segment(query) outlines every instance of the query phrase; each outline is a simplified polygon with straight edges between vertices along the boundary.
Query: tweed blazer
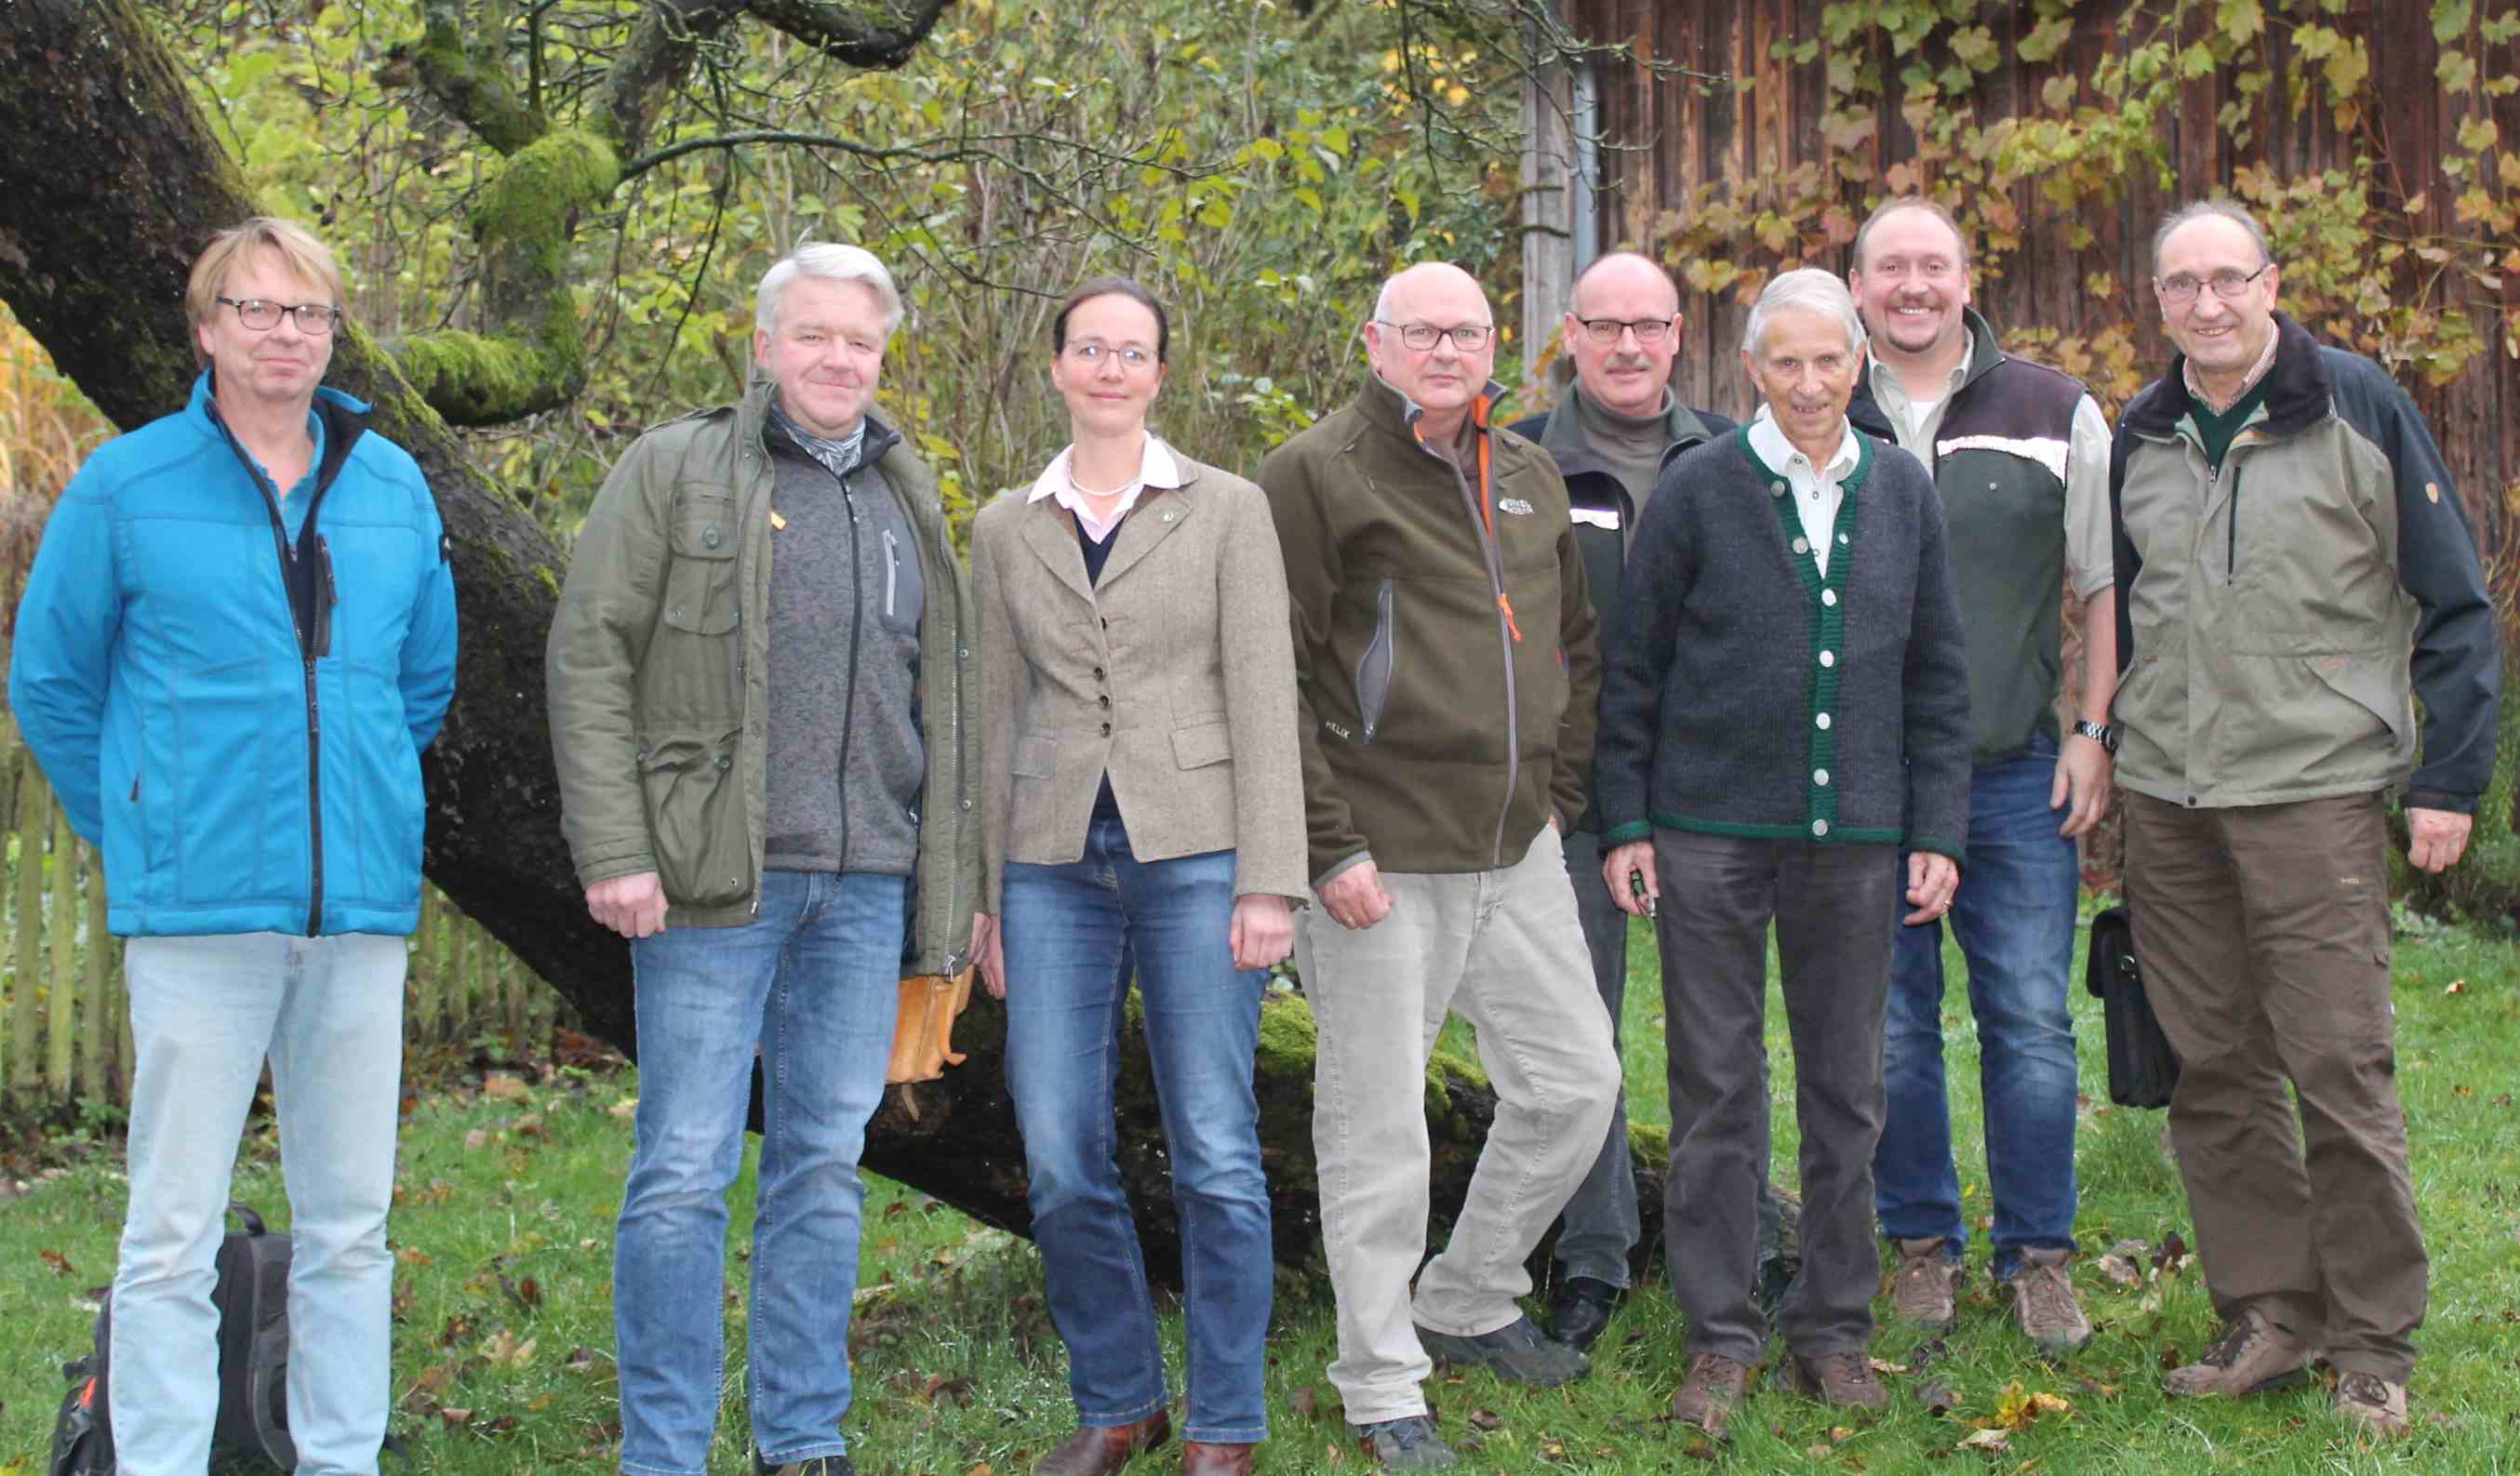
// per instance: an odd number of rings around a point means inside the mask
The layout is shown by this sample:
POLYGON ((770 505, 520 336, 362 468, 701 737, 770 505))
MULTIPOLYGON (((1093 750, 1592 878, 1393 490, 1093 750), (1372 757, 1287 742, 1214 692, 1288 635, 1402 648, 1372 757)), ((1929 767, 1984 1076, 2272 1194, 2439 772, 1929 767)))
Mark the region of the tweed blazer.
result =
POLYGON ((1062 864, 1080 859, 1102 780, 1107 771, 1135 857, 1147 862, 1229 849, 1238 853, 1236 893, 1308 898, 1287 587, 1272 515, 1257 485, 1176 453, 1182 485, 1147 491, 1121 524, 1098 584, 1088 579, 1072 514, 1054 500, 1028 501, 1022 489, 1001 495, 974 518, 971 545, 980 614, 983 881, 986 911, 999 912, 1005 863, 1062 864))

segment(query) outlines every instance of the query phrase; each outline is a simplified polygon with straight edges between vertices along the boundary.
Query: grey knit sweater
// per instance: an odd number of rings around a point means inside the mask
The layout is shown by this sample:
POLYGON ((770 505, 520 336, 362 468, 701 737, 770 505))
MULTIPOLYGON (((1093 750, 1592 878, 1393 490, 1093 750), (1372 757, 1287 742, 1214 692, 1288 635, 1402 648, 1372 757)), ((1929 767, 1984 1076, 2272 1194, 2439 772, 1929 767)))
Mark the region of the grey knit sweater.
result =
POLYGON ((1825 578, 1811 558, 1782 474, 1757 460, 1744 429, 1696 447, 1669 464, 1639 526, 1605 660, 1596 773, 1606 844, 1643 838, 1657 826, 1762 838, 1904 845, 1958 858, 1966 833, 1971 746, 1964 649, 1939 495, 1921 464, 1896 445, 1861 434, 1859 464, 1845 481, 1825 578))

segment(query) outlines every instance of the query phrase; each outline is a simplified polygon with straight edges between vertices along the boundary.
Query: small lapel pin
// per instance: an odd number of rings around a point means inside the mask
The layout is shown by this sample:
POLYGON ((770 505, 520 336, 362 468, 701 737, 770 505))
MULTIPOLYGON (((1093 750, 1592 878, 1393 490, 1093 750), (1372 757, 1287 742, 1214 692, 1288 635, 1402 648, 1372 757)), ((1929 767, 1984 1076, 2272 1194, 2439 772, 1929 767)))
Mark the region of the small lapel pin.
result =
POLYGON ((770 523, 774 531, 783 531, 787 525, 787 519, 775 509, 770 512, 770 523))

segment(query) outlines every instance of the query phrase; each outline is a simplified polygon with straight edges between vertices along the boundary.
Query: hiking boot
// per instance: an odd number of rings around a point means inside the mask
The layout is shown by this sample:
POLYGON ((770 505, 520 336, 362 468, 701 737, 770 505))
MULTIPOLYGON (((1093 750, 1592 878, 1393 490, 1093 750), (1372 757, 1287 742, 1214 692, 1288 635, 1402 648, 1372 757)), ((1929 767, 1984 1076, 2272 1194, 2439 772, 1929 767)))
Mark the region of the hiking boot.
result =
POLYGON ((2077 1351, 2090 1341, 2093 1331, 2075 1295, 2068 1269, 2071 1251, 2063 1248, 2029 1248, 2022 1251, 2020 1265, 2004 1283, 2011 1297, 2015 1318, 2024 1334, 2045 1353, 2057 1358, 2077 1351))
POLYGON ((857 1470, 846 1454, 814 1457, 773 1465, 756 1452, 754 1461, 755 1476, 858 1476, 857 1470))
POLYGON ((1895 1243, 1898 1259, 1891 1292, 1892 1308, 1902 1319, 1936 1330, 1948 1326, 1956 1316, 1956 1290, 1960 1272, 1959 1263, 1946 1253, 1947 1239, 1936 1236, 1920 1238, 1898 1238, 1895 1243))
POLYGON ((1564 1384, 1589 1373, 1591 1365, 1586 1354, 1547 1338, 1527 1317, 1518 1317, 1514 1321, 1488 1333, 1474 1336, 1444 1334, 1419 1325, 1416 1329, 1423 1350, 1431 1357, 1442 1357, 1459 1365, 1481 1364, 1508 1382, 1549 1387, 1564 1384))
POLYGON ((1115 1427, 1080 1427, 1067 1442, 1051 1452, 1034 1468, 1034 1476, 1107 1476, 1121 1469, 1139 1453, 1160 1447, 1172 1437, 1168 1411, 1159 1409, 1143 1419, 1115 1427))
POLYGON ((1190 1441, 1184 1445, 1180 1476, 1252 1476, 1255 1445, 1251 1443, 1216 1443, 1190 1441))
POLYGON ((1708 1353, 1691 1357, 1683 1384, 1672 1399, 1673 1419, 1698 1428, 1713 1440, 1723 1441, 1730 1416, 1746 1394, 1747 1370, 1742 1364, 1721 1355, 1708 1353))
POLYGON ((1888 1395, 1865 1353, 1851 1352, 1807 1356, 1789 1353, 1770 1379, 1773 1386, 1785 1392, 1800 1394, 1833 1406, 1876 1409, 1886 1408, 1888 1395))
POLYGON ((1554 1341, 1580 1352, 1589 1349, 1604 1331, 1623 1294, 1622 1289, 1593 1277, 1578 1275, 1560 1276, 1552 1290, 1550 1301, 1550 1335, 1554 1341))
POLYGON ((2172 1397, 2238 1397, 2305 1382, 2312 1350, 2270 1323, 2255 1310, 2244 1309, 2227 1327, 2222 1337, 2205 1351, 2199 1361, 2174 1369, 2164 1379, 2165 1392, 2172 1397))
POLYGON ((2368 1372, 2355 1370, 2343 1372, 2330 1400, 2332 1412, 2368 1434, 2387 1439, 2402 1439, 2411 1434, 2405 1385, 2368 1372))
POLYGON ((1349 1427, 1367 1455, 1388 1472, 1418 1472, 1451 1470, 1458 1464, 1458 1455, 1437 1436, 1431 1416, 1420 1414, 1349 1427))

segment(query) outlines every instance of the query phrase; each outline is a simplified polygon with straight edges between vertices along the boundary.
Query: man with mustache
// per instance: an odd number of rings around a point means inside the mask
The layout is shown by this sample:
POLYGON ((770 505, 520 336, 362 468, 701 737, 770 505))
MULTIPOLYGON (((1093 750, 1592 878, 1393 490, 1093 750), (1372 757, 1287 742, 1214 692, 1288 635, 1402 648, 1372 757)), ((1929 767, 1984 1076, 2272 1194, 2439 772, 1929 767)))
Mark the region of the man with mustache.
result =
MULTIPOLYGON (((1596 259, 1577 279, 1561 325, 1562 344, 1576 380, 1554 409, 1509 427, 1552 454, 1565 484, 1594 609, 1604 625, 1616 616, 1624 559, 1664 466, 1687 450, 1735 428, 1730 418, 1680 404, 1669 382, 1685 326, 1673 281, 1660 265, 1640 253, 1617 252, 1596 259)), ((1572 1347, 1588 1350, 1601 1334, 1630 1284, 1630 1257, 1640 1234, 1635 1176, 1622 1095, 1596 1161, 1564 1210, 1549 1302, 1552 1336, 1572 1347)), ((1608 1011, 1615 1049, 1625 993, 1629 921, 1602 880, 1598 804, 1588 791, 1587 808, 1562 836, 1567 872, 1572 879, 1597 987, 1608 1011)), ((1762 1253, 1775 1244, 1778 1215, 1774 1191, 1762 1182, 1762 1253)), ((1763 1254, 1761 1286, 1769 1298, 1782 1289, 1785 1262, 1763 1254)))
MULTIPOLYGON (((1849 282, 1869 330, 1870 360, 1848 413, 1857 425, 1906 448, 1933 472, 1944 506, 1968 656, 1972 724, 1969 827, 1950 924, 1966 961, 1968 998, 1977 1023, 1988 1177, 1993 1202, 1991 1276, 2006 1293, 2021 1331, 2049 1356, 2078 1350, 2092 1334, 2072 1287, 2077 1058, 2067 1002, 2080 884, 2076 839, 2099 821, 2109 802, 2116 640, 2106 495, 2109 432, 2096 403, 2074 379, 2004 353, 1972 304, 1969 248, 1956 219, 1939 201, 1912 196, 1882 203, 1858 232, 1849 282), (2062 589, 2068 579, 2085 604, 2083 654, 2071 730, 2058 731, 2062 589)), ((1884 1039, 1885 1124, 1873 1162, 1876 1213, 1897 1253, 1892 1305, 1905 1319, 1936 1328, 1953 1320, 1965 1229, 1946 1093, 1943 1043, 1943 918, 1898 928, 1884 1039)))
POLYGON ((2387 796, 2402 793, 2411 865, 2435 872, 2458 861, 2494 768, 2500 661, 2495 613, 2463 507, 2427 425, 2380 364, 2320 342, 2275 308, 2280 274, 2261 227, 2241 206, 2216 200, 2175 210, 2153 237, 2154 293, 2178 356, 2125 410, 2114 449, 2111 484, 2121 679, 2117 694, 2130 909, 2146 990, 2182 1068, 2168 1114, 2208 1287, 2226 1333, 2197 1360, 2166 1376, 2171 1396, 2238 1396, 2302 1381, 2318 1351, 2338 1372, 2331 1409, 2351 1427, 2387 1438, 2409 1435, 2406 1387, 2427 1300, 2428 1261, 2411 1190, 2405 1124, 2393 1074, 2387 796))

